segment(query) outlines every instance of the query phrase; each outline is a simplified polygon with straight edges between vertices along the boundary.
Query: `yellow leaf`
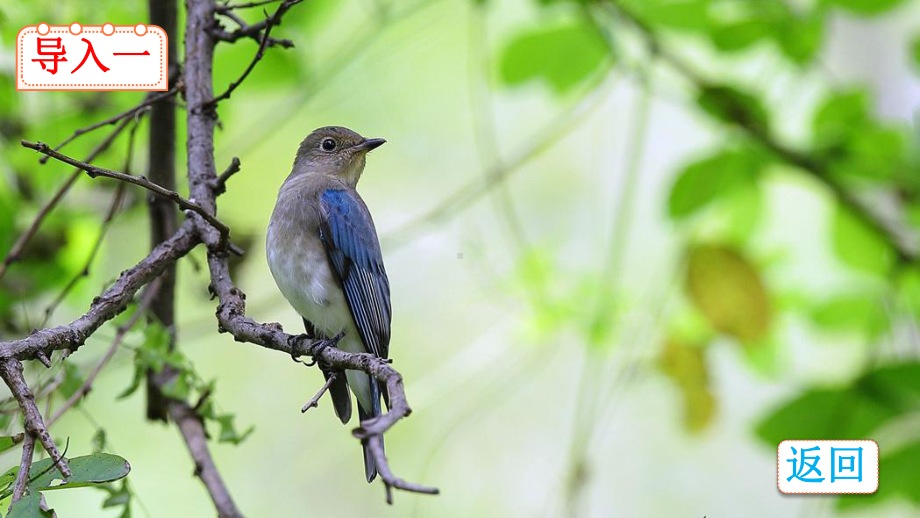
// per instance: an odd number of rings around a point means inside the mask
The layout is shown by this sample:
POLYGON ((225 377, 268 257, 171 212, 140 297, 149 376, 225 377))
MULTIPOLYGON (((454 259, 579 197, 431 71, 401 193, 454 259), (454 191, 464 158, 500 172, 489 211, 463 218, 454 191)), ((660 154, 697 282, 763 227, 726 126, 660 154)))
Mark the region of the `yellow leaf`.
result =
POLYGON ((684 414, 684 425, 689 432, 699 432, 707 427, 714 416, 716 408, 716 401, 708 386, 708 372, 704 356, 705 348, 687 345, 672 337, 667 340, 658 360, 659 368, 676 383, 683 396, 684 414))
POLYGON ((728 247, 717 245, 705 245, 693 248, 690 252, 687 269, 686 288, 693 303, 703 313, 714 328, 747 344, 751 344, 764 337, 769 329, 771 318, 771 303, 759 273, 742 254, 728 247))

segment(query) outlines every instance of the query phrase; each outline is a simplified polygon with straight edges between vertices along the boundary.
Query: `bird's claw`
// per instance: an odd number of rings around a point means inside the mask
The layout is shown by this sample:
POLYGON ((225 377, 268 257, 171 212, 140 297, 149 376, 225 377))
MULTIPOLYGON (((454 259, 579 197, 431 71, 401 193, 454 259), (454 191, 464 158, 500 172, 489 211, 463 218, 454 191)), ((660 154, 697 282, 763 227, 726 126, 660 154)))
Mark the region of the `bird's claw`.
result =
POLYGON ((345 334, 343 332, 333 338, 329 339, 317 339, 305 334, 292 337, 290 346, 292 360, 303 365, 310 367, 322 362, 317 358, 327 347, 335 347, 345 334), (302 355, 301 351, 307 352, 313 358, 309 361, 303 361, 298 358, 302 355), (313 343, 304 349, 301 345, 307 340, 313 340, 313 343))
POLYGON ((301 355, 300 351, 302 350, 301 345, 304 341, 308 340, 312 340, 312 337, 306 334, 302 334, 300 335, 294 336, 288 339, 290 348, 291 359, 297 363, 305 363, 299 359, 300 354, 301 355))

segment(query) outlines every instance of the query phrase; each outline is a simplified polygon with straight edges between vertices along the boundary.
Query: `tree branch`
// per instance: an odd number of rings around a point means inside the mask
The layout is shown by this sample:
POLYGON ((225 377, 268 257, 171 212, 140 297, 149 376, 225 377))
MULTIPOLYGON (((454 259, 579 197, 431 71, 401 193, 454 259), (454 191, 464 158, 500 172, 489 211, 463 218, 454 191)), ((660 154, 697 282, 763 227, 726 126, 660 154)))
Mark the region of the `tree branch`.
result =
POLYGON ((87 312, 69 324, 35 331, 29 337, 0 343, 0 359, 12 359, 25 360, 37 358, 41 354, 46 355, 52 351, 66 349, 75 351, 102 325, 122 312, 136 292, 144 285, 150 282, 160 275, 167 266, 173 264, 200 243, 194 223, 188 221, 171 238, 158 246, 146 257, 134 266, 122 272, 118 279, 99 296, 94 299, 87 312))
POLYGON ((23 368, 21 362, 12 358, 7 358, 0 361, 0 376, 9 388, 20 407, 24 420, 25 433, 38 440, 49 455, 65 478, 69 478, 72 474, 67 462, 60 453, 43 422, 41 414, 35 402, 34 396, 28 386, 23 376, 23 368))
POLYGON ((140 186, 157 195, 173 202, 183 210, 195 212, 205 220, 221 234, 221 243, 228 242, 230 231, 228 227, 200 205, 184 198, 176 192, 165 188, 152 182, 143 176, 136 176, 106 169, 76 160, 68 156, 53 150, 46 144, 42 142, 33 142, 22 140, 21 146, 32 149, 63 162, 74 166, 84 171, 92 178, 99 176, 107 177, 140 186))
POLYGON ((215 196, 222 194, 226 192, 226 185, 231 177, 240 171, 241 165, 240 159, 237 157, 233 157, 230 164, 224 172, 219 175, 213 188, 215 196))
POLYGON ((306 413, 309 409, 317 407, 319 401, 322 397, 329 389, 338 376, 339 372, 332 372, 326 381, 312 398, 302 407, 301 412, 306 413))
POLYGON ((19 469, 15 482, 12 495, 11 506, 17 502, 23 495, 25 489, 28 482, 30 470, 34 452, 35 441, 35 437, 28 433, 24 433, 23 447, 19 469))
POLYGON ((211 457, 207 444, 207 436, 199 415, 185 402, 171 399, 168 404, 169 416, 178 427, 195 465, 194 474, 200 479, 207 490, 212 500, 220 518, 242 518, 242 513, 238 510, 211 457))

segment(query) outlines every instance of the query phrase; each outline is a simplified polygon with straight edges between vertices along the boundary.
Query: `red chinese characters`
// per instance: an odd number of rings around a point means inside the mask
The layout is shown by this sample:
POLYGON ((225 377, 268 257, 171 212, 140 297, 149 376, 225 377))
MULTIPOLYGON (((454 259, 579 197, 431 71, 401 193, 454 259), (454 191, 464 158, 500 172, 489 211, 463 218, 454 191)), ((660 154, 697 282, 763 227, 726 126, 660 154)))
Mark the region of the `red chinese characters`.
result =
POLYGON ((109 68, 102 64, 98 58, 91 42, 85 38, 80 39, 87 44, 87 50, 79 64, 71 71, 71 75, 72 74, 82 67, 86 60, 91 55, 96 64, 103 72, 107 72, 109 68))
POLYGON ((41 66, 42 70, 45 70, 52 74, 56 74, 58 70, 58 63, 67 60, 64 56, 66 51, 61 42, 61 38, 37 38, 37 54, 43 58, 32 59, 33 62, 38 62, 41 66), (45 63, 51 61, 50 69, 45 63))

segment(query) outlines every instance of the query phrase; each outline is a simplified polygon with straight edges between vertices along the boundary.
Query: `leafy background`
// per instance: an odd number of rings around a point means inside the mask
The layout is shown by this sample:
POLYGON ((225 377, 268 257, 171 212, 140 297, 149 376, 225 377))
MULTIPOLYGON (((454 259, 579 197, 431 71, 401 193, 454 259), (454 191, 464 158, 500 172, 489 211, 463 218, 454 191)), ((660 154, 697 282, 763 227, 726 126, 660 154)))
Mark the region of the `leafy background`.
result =
MULTIPOLYGON (((178 334, 183 355, 166 354, 164 329, 136 327, 84 402, 52 429, 56 438, 69 441, 69 455, 119 454, 133 467, 128 478, 99 490, 53 491, 45 496, 61 516, 206 516, 214 514, 174 428, 146 423, 134 373, 171 363, 184 373, 173 395, 189 398, 214 393, 203 411, 211 428, 216 459, 242 509, 252 515, 535 516, 915 516, 920 505, 920 328, 920 265, 897 252, 920 245, 920 135, 915 124, 920 97, 920 2, 903 0, 417 0, 311 0, 292 9, 275 35, 295 40, 296 49, 271 51, 220 112, 218 164, 239 156, 244 166, 220 201, 220 217, 245 239, 248 253, 236 272, 253 317, 299 330, 299 320, 274 287, 262 251, 269 213, 300 138, 318 125, 341 124, 390 142, 372 155, 360 189, 375 215, 394 290, 393 356, 406 378, 415 415, 387 436, 393 467, 406 477, 442 487, 439 498, 398 494, 395 507, 385 508, 380 487, 363 484, 359 449, 325 404, 304 416, 297 411, 321 383, 319 372, 216 334, 201 250, 180 265, 178 334), (882 453, 880 490, 873 496, 800 498, 783 496, 775 488, 775 446, 787 438, 876 438, 882 453), (835 189, 851 194, 896 233, 896 240, 868 224, 835 189)), ((139 94, 15 92, 13 79, 15 34, 22 25, 145 21, 145 2, 1 2, 0 10, 0 252, 5 252, 70 170, 19 148, 20 138, 58 143, 74 129, 119 112, 141 99, 139 94)), ((0 336, 18 337, 44 322, 45 310, 91 255, 116 185, 82 178, 0 283, 0 336)), ((62 323, 79 314, 96 293, 148 249, 143 193, 130 189, 97 257, 47 323, 62 323)), ((78 354, 48 370, 30 365, 32 383, 62 383, 51 409, 75 391, 125 318, 97 333, 78 354)), ((256 41, 217 47, 215 88, 235 80, 256 49, 256 41)), ((122 137, 96 163, 123 170, 129 139, 122 137)), ((140 121, 130 170, 145 171, 146 123, 140 121)), ((102 136, 101 132, 76 141, 67 152, 84 156, 102 136)), ((20 427, 7 399, 1 423, 12 433, 20 427)), ((19 449, 11 448, 1 460, 15 466, 19 449)))

